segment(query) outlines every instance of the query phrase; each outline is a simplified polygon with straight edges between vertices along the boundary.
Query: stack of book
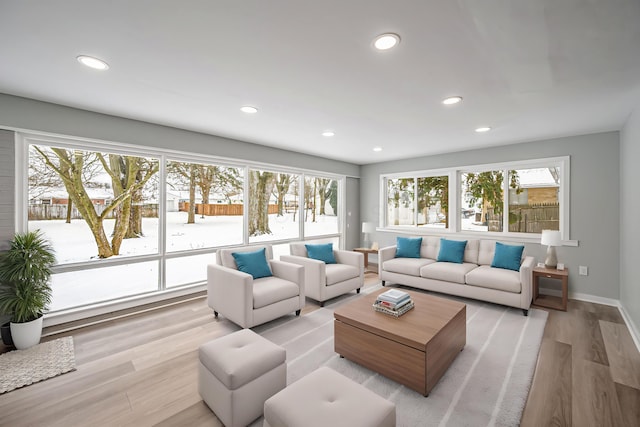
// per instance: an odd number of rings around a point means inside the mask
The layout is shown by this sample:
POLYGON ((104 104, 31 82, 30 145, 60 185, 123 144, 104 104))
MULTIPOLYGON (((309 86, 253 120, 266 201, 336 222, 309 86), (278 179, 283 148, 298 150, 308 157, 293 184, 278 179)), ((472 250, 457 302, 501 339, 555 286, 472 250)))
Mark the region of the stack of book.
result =
POLYGON ((400 316, 414 308, 414 304, 409 294, 405 292, 395 289, 391 289, 379 295, 378 296, 373 306, 376 311, 396 317, 400 316))

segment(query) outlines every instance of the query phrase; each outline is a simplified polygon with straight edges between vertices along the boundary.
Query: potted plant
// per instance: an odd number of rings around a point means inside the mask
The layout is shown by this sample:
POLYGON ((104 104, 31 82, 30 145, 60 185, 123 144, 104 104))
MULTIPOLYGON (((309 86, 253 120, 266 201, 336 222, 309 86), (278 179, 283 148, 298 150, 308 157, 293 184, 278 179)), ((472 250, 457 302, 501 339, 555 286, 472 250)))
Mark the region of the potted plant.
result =
POLYGON ((13 343, 17 349, 26 349, 39 343, 41 337, 43 316, 50 304, 52 291, 49 282, 51 274, 51 268, 55 263, 55 255, 52 247, 39 230, 20 233, 16 233, 8 251, 0 255, 0 312, 11 316, 11 322, 10 326, 13 343))

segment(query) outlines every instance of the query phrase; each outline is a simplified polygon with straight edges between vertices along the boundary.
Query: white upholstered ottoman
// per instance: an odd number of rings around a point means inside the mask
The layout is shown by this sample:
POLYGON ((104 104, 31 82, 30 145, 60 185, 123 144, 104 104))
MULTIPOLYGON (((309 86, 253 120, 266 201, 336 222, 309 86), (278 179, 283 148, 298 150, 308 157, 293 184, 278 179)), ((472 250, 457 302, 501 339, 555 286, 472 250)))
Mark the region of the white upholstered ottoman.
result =
POLYGON ((383 398, 359 384, 327 367, 322 367, 297 381, 267 400, 264 405, 264 420, 263 427, 381 427, 391 427, 396 425, 396 411, 395 404, 383 398))
POLYGON ((225 426, 230 427, 246 426, 262 414, 265 401, 286 386, 286 351, 282 348, 248 329, 244 329, 203 344, 199 349, 199 392, 204 401, 213 411, 225 426))

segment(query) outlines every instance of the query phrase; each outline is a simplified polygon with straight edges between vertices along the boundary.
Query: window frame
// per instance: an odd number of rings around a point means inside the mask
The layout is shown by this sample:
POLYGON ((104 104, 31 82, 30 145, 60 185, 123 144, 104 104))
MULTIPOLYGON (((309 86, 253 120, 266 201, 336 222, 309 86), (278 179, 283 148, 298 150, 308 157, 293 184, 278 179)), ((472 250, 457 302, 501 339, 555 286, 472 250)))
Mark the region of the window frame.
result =
POLYGON ((50 311, 47 315, 48 319, 57 317, 62 320, 46 322, 52 324, 75 320, 102 313, 112 311, 114 307, 130 307, 180 294, 182 295, 200 291, 205 288, 206 282, 188 283, 175 286, 167 286, 166 269, 166 260, 205 254, 214 255, 216 251, 223 248, 269 244, 284 244, 296 241, 338 238, 340 248, 344 248, 346 240, 346 207, 346 175, 308 169, 298 168, 182 151, 72 136, 37 133, 26 131, 17 131, 15 135, 15 168, 16 176, 14 193, 16 198, 15 209, 15 232, 27 231, 29 224, 28 215, 29 197, 29 146, 37 145, 153 158, 159 160, 158 181, 158 201, 159 205, 158 214, 158 253, 103 259, 86 260, 56 265, 52 268, 54 274, 153 261, 158 262, 158 287, 154 292, 141 294, 132 294, 125 297, 98 301, 58 311, 50 311), (243 168, 244 174, 244 194, 243 198, 244 210, 242 225, 243 240, 241 244, 215 246, 204 248, 168 252, 166 246, 166 219, 167 161, 177 161, 209 165, 243 168), (259 242, 250 242, 248 234, 248 174, 250 169, 258 169, 298 175, 299 185, 303 192, 304 176, 309 176, 329 178, 338 181, 338 228, 337 232, 306 237, 304 233, 304 223, 299 220, 299 232, 295 238, 277 239, 259 242))
MULTIPOLYGON (((523 160, 484 164, 476 164, 434 169, 380 174, 379 181, 379 202, 380 210, 378 231, 405 234, 450 236, 454 235, 462 237, 496 239, 511 241, 539 243, 541 233, 510 232, 507 227, 500 232, 490 231, 462 230, 461 226, 462 174, 496 170, 503 171, 503 223, 508 224, 509 206, 509 171, 513 170, 555 167, 560 167, 559 192, 558 199, 560 203, 559 211, 560 219, 559 226, 564 245, 571 246, 577 246, 577 241, 570 240, 570 156, 555 157, 523 160), (388 224, 387 211, 387 179, 413 178, 417 186, 417 179, 422 177, 445 176, 449 176, 449 228, 439 228, 419 227, 415 221, 413 225, 394 226, 388 224)), ((414 202, 417 207, 417 191, 415 191, 414 202)), ((417 218, 417 208, 413 214, 417 218)))

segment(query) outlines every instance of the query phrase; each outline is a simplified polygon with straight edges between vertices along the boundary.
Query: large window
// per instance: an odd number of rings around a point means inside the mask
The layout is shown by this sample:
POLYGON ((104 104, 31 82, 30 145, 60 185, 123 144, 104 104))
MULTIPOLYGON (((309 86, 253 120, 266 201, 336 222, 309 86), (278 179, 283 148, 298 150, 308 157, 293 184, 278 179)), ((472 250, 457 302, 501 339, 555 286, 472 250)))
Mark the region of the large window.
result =
POLYGON ((449 227, 449 175, 425 175, 419 174, 415 176, 391 177, 386 178, 386 215, 385 222, 387 226, 417 226, 423 228, 432 228, 443 229, 449 227))
POLYGON ((298 207, 299 203, 299 176, 293 174, 263 170, 249 169, 249 211, 248 224, 249 241, 254 242, 299 238, 300 234, 298 207))
POLYGON ((23 163, 24 189, 17 198, 23 202, 18 206, 19 230, 42 230, 56 251, 57 261, 52 279, 53 297, 52 312, 105 303, 203 284, 206 279, 206 265, 215 262, 216 249, 264 242, 274 242, 280 252, 288 249, 288 242, 302 239, 310 241, 333 241, 339 248, 342 238, 340 223, 341 177, 296 170, 262 168, 257 165, 202 156, 96 141, 86 142, 64 138, 21 135, 23 163))
POLYGON ((169 160, 166 169, 166 231, 167 251, 174 252, 243 243, 243 189, 244 173, 242 168, 169 160))
POLYGON ((338 217, 338 181, 334 179, 323 177, 306 175, 304 181, 305 192, 304 211, 304 230, 305 236, 313 236, 337 234, 339 230, 338 217))
POLYGON ((28 195, 29 199, 28 226, 30 230, 41 229, 52 243, 56 251, 58 264, 109 258, 158 253, 158 182, 157 177, 159 162, 157 158, 39 145, 30 145, 29 150, 29 160, 28 195))
POLYGON ((507 234, 521 237, 539 235, 543 229, 560 230, 563 234, 563 239, 568 240, 569 158, 565 157, 489 165, 470 166, 445 170, 413 172, 381 176, 382 199, 384 216, 380 218, 384 227, 418 231, 423 228, 440 229, 443 233, 462 232, 477 232, 507 234))

